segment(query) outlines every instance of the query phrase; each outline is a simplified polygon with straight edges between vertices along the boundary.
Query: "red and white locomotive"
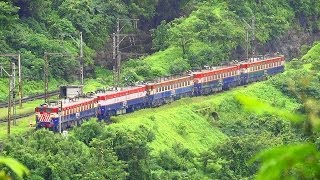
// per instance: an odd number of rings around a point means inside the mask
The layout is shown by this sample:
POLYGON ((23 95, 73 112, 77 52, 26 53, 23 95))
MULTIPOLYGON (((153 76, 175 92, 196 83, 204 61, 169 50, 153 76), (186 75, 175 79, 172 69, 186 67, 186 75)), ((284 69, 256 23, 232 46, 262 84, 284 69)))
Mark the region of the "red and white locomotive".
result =
POLYGON ((236 86, 243 85, 253 82, 265 79, 270 76, 280 73, 284 71, 284 66, 285 60, 283 55, 277 57, 267 58, 250 62, 242 62, 228 66, 220 67, 193 73, 180 77, 167 79, 157 82, 131 87, 126 87, 119 90, 100 92, 90 97, 73 99, 72 101, 68 99, 61 100, 59 104, 44 104, 36 108, 36 122, 38 128, 44 127, 52 129, 54 131, 62 130, 72 126, 81 124, 85 120, 91 117, 96 117, 100 120, 107 120, 112 116, 132 112, 138 109, 159 106, 163 104, 168 103, 183 97, 198 96, 229 89, 236 86))

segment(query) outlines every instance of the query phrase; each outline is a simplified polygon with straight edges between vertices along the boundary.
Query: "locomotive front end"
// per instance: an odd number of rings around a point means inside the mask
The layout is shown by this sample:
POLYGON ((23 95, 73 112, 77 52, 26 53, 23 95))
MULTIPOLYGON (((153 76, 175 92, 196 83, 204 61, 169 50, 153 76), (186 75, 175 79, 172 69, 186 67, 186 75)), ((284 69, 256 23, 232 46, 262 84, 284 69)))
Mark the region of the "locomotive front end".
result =
POLYGON ((52 129, 52 130, 57 128, 59 124, 59 121, 58 108, 49 107, 45 104, 40 106, 35 109, 36 117, 36 127, 39 128, 45 128, 52 129))

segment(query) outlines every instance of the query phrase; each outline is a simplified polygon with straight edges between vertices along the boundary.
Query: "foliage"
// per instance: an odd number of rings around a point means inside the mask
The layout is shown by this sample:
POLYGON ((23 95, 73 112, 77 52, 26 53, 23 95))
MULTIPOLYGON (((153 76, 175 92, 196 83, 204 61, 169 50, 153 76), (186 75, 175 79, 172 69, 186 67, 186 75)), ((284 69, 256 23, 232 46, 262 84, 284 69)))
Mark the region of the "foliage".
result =
MULTIPOLYGON (((10 168, 19 178, 23 178, 24 176, 29 174, 29 170, 22 164, 16 160, 11 158, 5 157, 0 157, 0 164, 3 164, 10 168)), ((3 171, 0 171, 0 179, 10 179, 10 177, 6 175, 7 174, 3 171)))
POLYGON ((179 59, 175 59, 172 63, 169 68, 170 73, 173 74, 180 74, 185 72, 191 68, 187 61, 181 58, 177 58, 179 59))
POLYGON ((258 154, 252 161, 262 161, 263 163, 257 175, 257 179, 290 179, 294 178, 307 179, 312 179, 320 176, 319 172, 320 168, 319 160, 320 156, 318 149, 312 144, 299 144, 297 145, 293 145, 283 146, 267 150, 258 154))
POLYGON ((3 148, 2 154, 9 155, 23 162, 30 170, 31 175, 27 178, 34 179, 67 179, 71 178, 101 179, 109 178, 114 179, 119 178, 123 178, 127 175, 124 170, 125 166, 121 160, 120 162, 113 151, 107 150, 101 152, 96 145, 89 147, 85 145, 72 136, 68 136, 67 138, 57 134, 56 135, 46 130, 39 130, 31 135, 27 140, 20 137, 17 137, 10 139, 10 143, 7 143, 3 148), (99 163, 99 167, 95 166, 99 163), (64 170, 68 168, 68 172, 64 170))

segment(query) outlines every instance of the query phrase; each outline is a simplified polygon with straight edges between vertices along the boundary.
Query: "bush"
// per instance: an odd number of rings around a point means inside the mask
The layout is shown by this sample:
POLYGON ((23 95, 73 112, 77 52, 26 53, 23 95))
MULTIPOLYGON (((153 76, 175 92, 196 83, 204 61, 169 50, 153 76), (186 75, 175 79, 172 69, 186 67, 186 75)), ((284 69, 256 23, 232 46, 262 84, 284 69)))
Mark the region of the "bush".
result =
POLYGON ((169 70, 171 74, 180 74, 184 72, 185 72, 191 68, 189 64, 186 59, 180 58, 178 58, 174 60, 170 66, 169 70))

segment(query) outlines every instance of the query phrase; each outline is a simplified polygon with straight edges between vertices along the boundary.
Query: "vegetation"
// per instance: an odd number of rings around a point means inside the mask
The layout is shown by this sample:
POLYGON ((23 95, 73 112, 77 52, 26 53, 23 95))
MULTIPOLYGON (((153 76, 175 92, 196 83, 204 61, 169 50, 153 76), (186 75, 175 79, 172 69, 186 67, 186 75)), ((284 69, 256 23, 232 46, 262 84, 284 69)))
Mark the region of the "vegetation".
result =
MULTIPOLYGON (((247 87, 240 87, 227 92, 206 97, 186 98, 155 109, 146 109, 134 113, 112 118, 112 124, 108 125, 92 120, 74 129, 66 136, 43 130, 33 132, 28 126, 30 117, 20 122, 14 133, 21 135, 0 139, 0 155, 12 157, 20 161, 30 169, 30 174, 26 179, 254 179, 283 179, 287 178, 314 179, 319 178, 320 167, 319 162, 319 110, 317 105, 320 99, 319 66, 320 45, 316 42, 307 54, 288 63, 285 73, 271 78, 267 81, 256 83, 247 87)), ((43 52, 62 52, 77 56, 77 44, 71 39, 81 30, 85 36, 85 66, 94 73, 90 75, 97 80, 89 80, 88 92, 95 87, 104 88, 111 83, 107 76, 100 76, 111 73, 101 68, 94 69, 94 54, 102 48, 112 30, 116 17, 139 17, 146 21, 158 16, 164 16, 165 10, 160 11, 161 7, 169 7, 184 13, 182 17, 174 19, 175 13, 170 13, 159 22, 160 26, 152 31, 154 49, 158 51, 151 56, 125 62, 122 79, 124 84, 130 85, 138 81, 147 81, 160 76, 182 73, 191 68, 196 69, 206 66, 219 65, 237 53, 240 59, 244 57, 246 22, 250 23, 254 14, 256 26, 256 44, 262 46, 284 34, 292 28, 300 28, 309 33, 319 32, 320 3, 310 0, 295 2, 288 0, 279 2, 274 0, 258 1, 213 0, 205 1, 181 0, 171 4, 167 0, 151 1, 101 1, 83 0, 76 2, 67 0, 55 1, 22 1, 14 0, 0 2, 0 22, 5 25, 0 27, 1 52, 21 52, 24 58, 25 72, 31 93, 41 86, 41 82, 34 82, 42 78, 43 52)), ((75 58, 52 57, 50 76, 53 82, 50 87, 75 79, 78 62, 75 58)), ((7 90, 0 85, 0 95, 7 90)), ((0 132, 5 132, 5 126, 0 126, 0 132)))

